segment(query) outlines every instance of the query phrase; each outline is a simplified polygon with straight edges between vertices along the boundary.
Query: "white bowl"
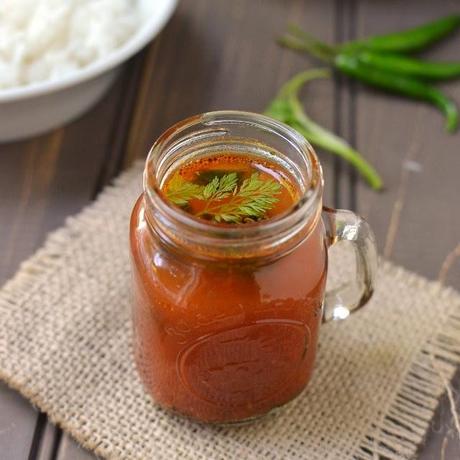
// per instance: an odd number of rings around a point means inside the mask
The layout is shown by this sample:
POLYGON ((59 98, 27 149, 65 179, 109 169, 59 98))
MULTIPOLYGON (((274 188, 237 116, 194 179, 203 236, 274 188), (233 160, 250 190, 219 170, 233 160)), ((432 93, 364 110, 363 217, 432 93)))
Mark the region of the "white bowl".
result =
POLYGON ((143 25, 123 46, 106 56, 83 68, 59 80, 41 82, 21 87, 16 87, 0 91, 0 142, 12 141, 21 139, 39 134, 61 125, 77 117, 96 103, 109 88, 120 71, 120 65, 131 57, 155 37, 171 16, 177 4, 177 0, 140 0, 144 21, 143 25), (151 13, 154 4, 155 12, 151 13))

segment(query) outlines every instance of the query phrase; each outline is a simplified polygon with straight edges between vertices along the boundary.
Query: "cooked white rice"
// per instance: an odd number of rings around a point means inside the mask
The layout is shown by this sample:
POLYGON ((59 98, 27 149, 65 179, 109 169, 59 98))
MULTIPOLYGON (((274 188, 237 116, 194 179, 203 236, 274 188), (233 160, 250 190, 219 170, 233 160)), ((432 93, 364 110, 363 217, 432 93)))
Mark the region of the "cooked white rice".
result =
POLYGON ((137 0, 0 0, 0 89, 25 85, 46 80, 57 80, 90 64, 124 44, 140 25, 141 15, 137 0))

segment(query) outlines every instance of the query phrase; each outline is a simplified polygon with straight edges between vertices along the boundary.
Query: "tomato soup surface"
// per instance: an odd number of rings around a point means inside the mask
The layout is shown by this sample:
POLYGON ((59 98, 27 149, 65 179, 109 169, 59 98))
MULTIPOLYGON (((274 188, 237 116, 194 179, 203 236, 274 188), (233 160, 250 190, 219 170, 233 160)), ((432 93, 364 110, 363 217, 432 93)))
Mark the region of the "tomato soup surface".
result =
POLYGON ((229 153, 211 157, 201 158, 186 164, 168 178, 163 188, 166 198, 194 216, 202 219, 220 223, 237 224, 253 222, 272 218, 288 210, 299 198, 299 191, 290 175, 275 163, 257 157, 237 155, 229 153))
MULTIPOLYGON (((134 319, 136 362, 145 385, 158 404, 204 422, 230 423, 260 416, 292 399, 302 391, 311 377, 322 310, 327 260, 322 222, 318 220, 303 241, 278 257, 246 259, 242 257, 225 261, 195 257, 193 245, 172 251, 145 222, 146 202, 141 196, 133 210, 130 236, 134 274, 134 319)), ((290 171, 279 164, 261 157, 222 152, 218 155, 198 158, 182 164, 164 180, 161 191, 165 199, 197 219, 219 226, 259 225, 288 213, 299 199, 300 191, 290 171)))

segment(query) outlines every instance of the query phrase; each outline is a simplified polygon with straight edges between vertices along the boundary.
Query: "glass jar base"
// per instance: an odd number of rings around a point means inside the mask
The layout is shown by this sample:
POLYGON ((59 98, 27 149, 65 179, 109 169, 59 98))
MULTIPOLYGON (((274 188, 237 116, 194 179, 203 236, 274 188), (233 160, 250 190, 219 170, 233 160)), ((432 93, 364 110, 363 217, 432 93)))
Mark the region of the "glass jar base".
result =
POLYGON ((213 421, 204 421, 184 413, 174 408, 162 406, 161 404, 155 403, 155 404, 167 413, 173 416, 188 420, 201 425, 220 427, 236 427, 249 425, 264 420, 277 417, 288 409, 300 396, 304 390, 301 390, 298 394, 288 401, 278 406, 276 406, 263 413, 254 415, 240 420, 220 421, 219 420, 213 421))

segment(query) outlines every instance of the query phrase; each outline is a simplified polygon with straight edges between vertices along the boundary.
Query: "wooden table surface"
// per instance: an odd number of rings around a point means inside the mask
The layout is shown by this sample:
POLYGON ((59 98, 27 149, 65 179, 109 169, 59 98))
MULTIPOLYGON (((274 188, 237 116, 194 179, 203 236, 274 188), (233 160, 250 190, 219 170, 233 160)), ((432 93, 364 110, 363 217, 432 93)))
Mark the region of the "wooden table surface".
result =
MULTIPOLYGON (((459 2, 446 0, 351 0, 346 2, 339 0, 183 0, 173 18, 154 43, 128 63, 123 74, 104 99, 80 119, 48 134, 22 142, 0 145, 0 284, 11 277, 23 261, 42 245, 47 233, 63 224, 66 217, 79 211, 95 197, 103 186, 136 158, 143 157, 159 133, 176 121, 195 113, 218 109, 262 110, 281 83, 296 72, 316 65, 313 61, 278 47, 273 40, 289 22, 295 22, 326 40, 343 40, 410 26, 459 10, 459 2)), ((436 111, 423 105, 380 94, 339 78, 312 84, 303 97, 308 111, 314 118, 354 143, 383 175, 387 190, 379 194, 370 190, 347 165, 326 153, 319 152, 325 173, 327 205, 355 209, 369 220, 375 231, 381 253, 402 265, 426 276, 460 288, 460 135, 447 135, 443 129, 443 119, 436 111)), ((94 458, 79 447, 18 394, 0 384, 0 460, 80 460, 94 458)), ((418 458, 450 460, 460 458, 460 443, 447 402, 444 397, 418 458)), ((427 55, 458 60, 459 36, 433 48, 427 55)), ((460 83, 451 83, 445 88, 460 104, 460 83)), ((460 390, 460 379, 457 375, 453 385, 460 390)))

